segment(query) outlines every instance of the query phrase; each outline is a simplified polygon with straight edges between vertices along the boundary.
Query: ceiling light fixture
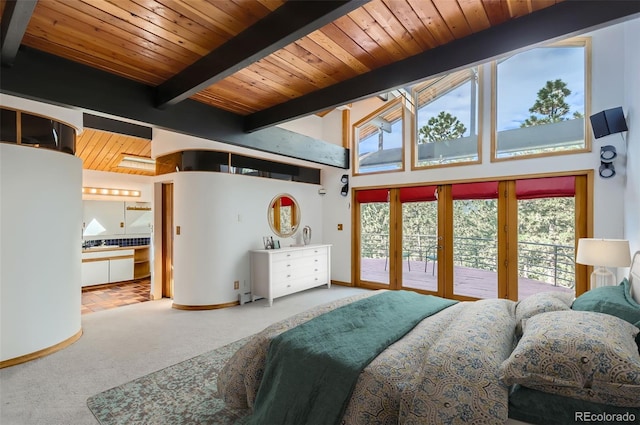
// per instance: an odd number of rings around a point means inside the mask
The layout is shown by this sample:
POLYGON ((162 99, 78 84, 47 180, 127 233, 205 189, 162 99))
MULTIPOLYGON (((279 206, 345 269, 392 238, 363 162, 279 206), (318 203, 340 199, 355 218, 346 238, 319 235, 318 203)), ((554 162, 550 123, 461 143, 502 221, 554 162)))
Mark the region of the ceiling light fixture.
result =
POLYGON ((151 159, 152 158, 125 154, 118 165, 118 167, 125 168, 140 170, 151 171, 155 171, 155 160, 151 159))

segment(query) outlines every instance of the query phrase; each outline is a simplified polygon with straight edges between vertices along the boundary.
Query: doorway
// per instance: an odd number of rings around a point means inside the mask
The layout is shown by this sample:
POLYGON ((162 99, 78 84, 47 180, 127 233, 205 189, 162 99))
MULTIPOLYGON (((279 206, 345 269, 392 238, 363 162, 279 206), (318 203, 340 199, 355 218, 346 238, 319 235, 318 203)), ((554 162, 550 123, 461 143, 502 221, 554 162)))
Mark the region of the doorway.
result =
POLYGON ((161 206, 162 210, 161 214, 162 218, 162 272, 161 276, 162 298, 173 298, 173 219, 173 183, 162 183, 162 195, 161 206))

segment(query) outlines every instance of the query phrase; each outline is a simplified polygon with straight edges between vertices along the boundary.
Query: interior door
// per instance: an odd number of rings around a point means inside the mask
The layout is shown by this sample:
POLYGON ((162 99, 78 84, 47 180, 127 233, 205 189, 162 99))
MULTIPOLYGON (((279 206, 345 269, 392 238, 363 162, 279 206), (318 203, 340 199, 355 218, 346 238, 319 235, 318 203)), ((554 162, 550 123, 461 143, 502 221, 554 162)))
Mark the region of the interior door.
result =
POLYGON ((162 297, 173 298, 173 240, 174 234, 173 227, 173 183, 162 183, 162 261, 163 265, 162 270, 162 297))

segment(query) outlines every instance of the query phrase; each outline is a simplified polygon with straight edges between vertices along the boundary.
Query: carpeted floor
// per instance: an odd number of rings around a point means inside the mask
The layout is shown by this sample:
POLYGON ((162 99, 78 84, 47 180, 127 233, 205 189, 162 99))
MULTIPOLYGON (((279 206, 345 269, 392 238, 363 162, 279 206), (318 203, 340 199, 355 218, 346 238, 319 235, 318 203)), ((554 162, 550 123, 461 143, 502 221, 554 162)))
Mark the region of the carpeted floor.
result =
POLYGON ((158 424, 205 424, 226 425, 243 423, 250 411, 227 408, 222 400, 216 397, 217 389, 216 383, 218 373, 230 357, 246 342, 246 338, 230 344, 108 390, 91 397, 87 401, 87 405, 101 425, 158 424))

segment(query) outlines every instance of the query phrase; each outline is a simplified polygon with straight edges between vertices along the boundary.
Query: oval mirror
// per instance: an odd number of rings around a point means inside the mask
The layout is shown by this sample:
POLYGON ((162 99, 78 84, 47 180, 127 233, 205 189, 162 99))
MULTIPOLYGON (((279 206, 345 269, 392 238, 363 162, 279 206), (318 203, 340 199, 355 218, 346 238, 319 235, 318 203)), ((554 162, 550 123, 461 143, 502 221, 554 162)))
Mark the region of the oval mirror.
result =
POLYGON ((280 237, 290 237, 297 231, 300 221, 300 210, 297 201, 290 194, 279 194, 270 203, 268 210, 268 218, 269 224, 274 233, 280 237))

